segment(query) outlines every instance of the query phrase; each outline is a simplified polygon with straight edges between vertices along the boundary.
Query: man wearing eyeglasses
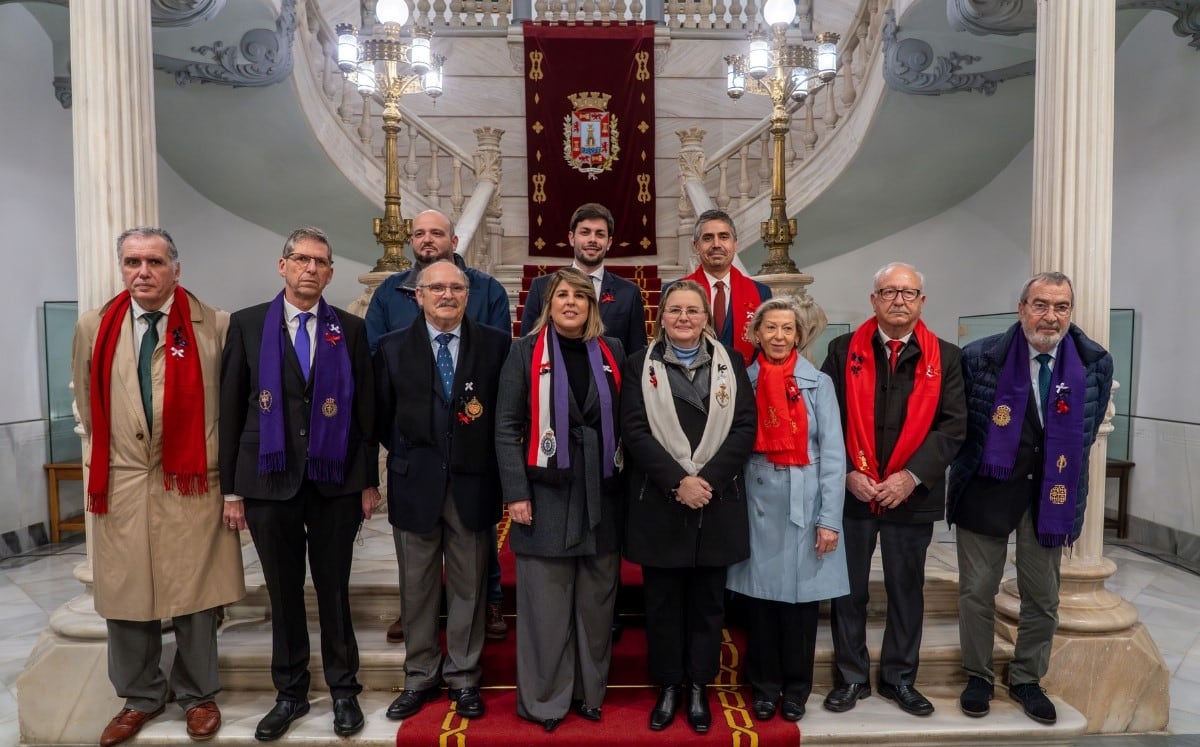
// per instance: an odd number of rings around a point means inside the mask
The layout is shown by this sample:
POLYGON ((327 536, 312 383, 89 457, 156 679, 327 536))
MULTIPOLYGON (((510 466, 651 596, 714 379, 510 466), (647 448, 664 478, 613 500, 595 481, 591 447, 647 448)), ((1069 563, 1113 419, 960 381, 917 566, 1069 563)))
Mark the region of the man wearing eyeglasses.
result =
POLYGON ((877 541, 880 545, 887 602, 886 621, 879 663, 878 692, 910 714, 927 717, 934 707, 915 687, 920 651, 924 604, 923 589, 926 556, 934 523, 944 517, 944 473, 965 438, 966 412, 959 348, 935 336, 919 318, 925 300, 923 276, 911 265, 893 262, 877 271, 870 300, 875 315, 856 330, 831 341, 822 370, 833 379, 839 400, 848 456, 843 531, 851 594, 832 600, 831 613, 837 684, 824 700, 825 709, 841 713, 872 693, 866 631, 870 568, 877 541))
POLYGON ((1087 501, 1089 454, 1110 397, 1114 362, 1108 352, 1071 322, 1074 295, 1070 279, 1060 272, 1035 274, 1022 288, 1017 308, 1018 322, 1002 333, 973 342, 963 349, 963 369, 969 408, 967 439, 950 470, 947 519, 955 525, 959 568, 960 642, 968 683, 960 698, 960 708, 967 716, 982 717, 988 713, 996 679, 993 663, 995 600, 1007 556, 1008 538, 1015 530, 1017 583, 1021 600, 1016 643, 1009 671, 1008 693, 1035 722, 1056 723, 1056 709, 1039 685, 1046 673, 1058 620, 1061 547, 1072 544, 1080 535, 1087 501))
POLYGON ((388 511, 400 572, 400 591, 406 647, 404 689, 387 710, 387 718, 402 719, 412 716, 437 695, 444 679, 459 717, 479 718, 485 711, 479 688, 485 628, 486 596, 484 586, 488 558, 495 543, 491 531, 501 515, 500 477, 495 455, 494 423, 499 376, 511 342, 512 335, 472 321, 465 313, 470 297, 466 274, 449 260, 435 261, 418 274, 416 295, 423 317, 408 328, 381 336, 375 358, 380 440, 388 450, 388 511), (445 654, 437 633, 444 582, 447 615, 445 654))
POLYGON ((328 237, 319 229, 308 227, 290 233, 277 266, 285 286, 273 301, 233 313, 222 359, 219 437, 221 487, 234 528, 251 530, 272 605, 272 679, 277 692, 276 704, 258 724, 254 737, 260 741, 276 740, 309 709, 309 637, 305 604, 305 566, 308 559, 319 609, 322 669, 333 700, 333 729, 338 736, 353 736, 365 722, 357 700, 359 658, 349 604, 349 584, 354 540, 363 518, 369 518, 379 500, 373 369, 362 319, 326 303, 321 294, 333 277, 333 257, 328 237))
MULTIPOLYGON (((469 291, 465 315, 474 322, 512 334, 512 320, 507 292, 495 278, 479 270, 467 266, 456 250, 458 239, 451 220, 438 210, 426 210, 413 217, 411 243, 415 266, 410 270, 397 273, 384 280, 374 293, 365 316, 367 335, 372 354, 376 352, 379 340, 385 334, 407 328, 423 316, 417 296, 417 277, 424 268, 439 260, 450 260, 466 275, 469 291)), ((496 552, 493 548, 489 562, 487 638, 504 639, 509 631, 502 612, 501 574, 496 552)), ((403 618, 399 615, 386 632, 387 641, 398 642, 403 640, 403 618)))

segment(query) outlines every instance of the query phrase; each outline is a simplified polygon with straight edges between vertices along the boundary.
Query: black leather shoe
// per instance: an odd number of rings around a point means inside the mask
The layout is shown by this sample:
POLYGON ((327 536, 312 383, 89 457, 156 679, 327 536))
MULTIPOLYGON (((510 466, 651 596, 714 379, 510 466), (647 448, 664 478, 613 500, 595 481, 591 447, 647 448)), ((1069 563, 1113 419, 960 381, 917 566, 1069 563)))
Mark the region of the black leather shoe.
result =
POLYGON ((460 717, 469 719, 478 718, 484 715, 485 708, 478 687, 459 688, 448 688, 449 699, 456 704, 456 711, 460 717))
POLYGON ((776 704, 774 700, 766 696, 759 695, 755 695, 752 704, 752 709, 757 721, 767 721, 774 717, 776 710, 776 704))
POLYGON ((601 720, 601 706, 587 706, 583 701, 574 701, 573 706, 575 711, 580 717, 590 721, 597 722, 601 720))
POLYGON ((668 685, 661 688, 659 696, 651 713, 649 725, 651 730, 660 731, 668 727, 673 721, 682 700, 682 685, 668 685))
POLYGON ((933 713, 934 707, 914 686, 906 684, 894 685, 887 683, 880 683, 878 689, 879 694, 883 697, 896 702, 899 707, 906 712, 918 716, 927 716, 933 713))
POLYGON ((345 737, 352 736, 361 730, 364 725, 364 716, 355 696, 340 698, 334 698, 333 703, 334 723, 334 731, 338 736, 345 737))
POLYGON ((806 706, 803 702, 785 697, 782 701, 780 709, 782 718, 788 721, 793 722, 801 720, 805 714, 806 710, 806 706))
POLYGON ((552 732, 562 723, 563 719, 551 718, 543 721, 542 723, 544 730, 548 733, 552 732))
POLYGON ((254 736, 257 741, 273 741, 284 735, 293 721, 307 713, 310 707, 308 701, 279 700, 271 710, 258 724, 254 736))
POLYGON ((699 734, 706 734, 709 730, 712 719, 707 697, 706 685, 693 683, 688 686, 687 697, 687 720, 692 729, 699 734))
POLYGON ((1026 715, 1042 724, 1056 724, 1056 709, 1037 682, 1017 685, 1010 685, 1009 692, 1012 699, 1021 704, 1026 715))
POLYGON ((985 716, 990 712, 989 702, 993 697, 994 687, 987 680, 977 676, 970 676, 967 684, 960 697, 960 708, 965 715, 977 718, 985 716))
POLYGON ((830 692, 824 699, 824 707, 828 710, 835 712, 844 712, 853 709, 859 700, 871 696, 871 689, 868 683, 850 683, 840 685, 830 692))
POLYGON ((420 711, 424 704, 438 697, 439 691, 436 687, 423 690, 413 690, 407 689, 403 690, 400 696, 393 701, 386 711, 386 718, 394 720, 408 718, 420 711))

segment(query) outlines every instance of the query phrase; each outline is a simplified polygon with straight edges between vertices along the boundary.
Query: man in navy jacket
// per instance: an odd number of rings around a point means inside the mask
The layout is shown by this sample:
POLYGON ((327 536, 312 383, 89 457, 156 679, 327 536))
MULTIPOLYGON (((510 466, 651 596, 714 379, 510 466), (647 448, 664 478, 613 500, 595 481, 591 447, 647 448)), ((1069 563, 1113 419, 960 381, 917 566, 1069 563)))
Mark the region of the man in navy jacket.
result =
POLYGON ((962 357, 968 412, 968 437, 950 470, 947 516, 957 527, 961 651, 969 679, 959 705, 968 716, 980 717, 988 714, 995 676, 993 665, 995 598, 1006 561, 1009 535, 1016 531, 1016 571, 1021 603, 1016 644, 1009 672, 1009 693, 1033 720, 1054 724, 1057 712, 1038 684, 1047 671, 1058 615, 1061 546, 1073 543, 1080 533, 1087 501, 1089 453, 1110 397, 1113 369, 1112 356, 1071 322, 1073 291, 1069 278, 1058 271, 1038 274, 1025 283, 1018 305, 1019 322, 1004 332, 966 345, 962 357))

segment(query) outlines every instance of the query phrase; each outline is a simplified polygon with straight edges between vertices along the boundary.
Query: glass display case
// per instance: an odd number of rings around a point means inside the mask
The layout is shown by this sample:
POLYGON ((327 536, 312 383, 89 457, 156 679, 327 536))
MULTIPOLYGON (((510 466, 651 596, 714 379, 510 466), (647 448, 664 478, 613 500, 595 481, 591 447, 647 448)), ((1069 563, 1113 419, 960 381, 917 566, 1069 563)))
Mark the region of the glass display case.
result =
POLYGON ((81 440, 74 430, 76 423, 72 408, 73 397, 71 361, 73 332, 78 316, 78 303, 47 301, 43 305, 46 390, 49 431, 48 448, 48 461, 52 463, 77 463, 81 461, 81 440))

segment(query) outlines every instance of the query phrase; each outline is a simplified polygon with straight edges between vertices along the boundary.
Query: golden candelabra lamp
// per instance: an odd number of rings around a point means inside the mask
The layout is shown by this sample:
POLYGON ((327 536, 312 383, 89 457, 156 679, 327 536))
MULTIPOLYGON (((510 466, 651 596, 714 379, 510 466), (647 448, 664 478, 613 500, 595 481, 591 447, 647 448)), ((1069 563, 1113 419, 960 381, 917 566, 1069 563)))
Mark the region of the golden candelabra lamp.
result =
POLYGON ((792 106, 802 103, 808 96, 834 79, 837 69, 837 33, 827 32, 816 36, 815 45, 789 44, 787 31, 796 13, 794 0, 768 0, 763 8, 763 17, 770 31, 751 34, 748 54, 727 55, 727 94, 735 100, 748 93, 770 97, 773 104, 769 130, 773 141, 770 219, 761 223, 760 234, 768 253, 760 274, 798 273, 798 268, 788 253, 797 232, 796 219, 788 217, 786 208, 785 137, 790 128, 792 106))
POLYGON ((401 217, 400 173, 397 141, 402 119, 398 103, 405 93, 422 92, 434 99, 442 94, 444 57, 431 51, 432 30, 415 26, 405 35, 405 25, 410 17, 406 0, 378 0, 375 12, 377 21, 370 35, 362 34, 353 25, 343 23, 336 26, 338 41, 338 66, 347 79, 355 83, 367 108, 377 95, 382 101, 385 173, 384 216, 374 219, 373 229, 377 242, 384 247, 384 252, 374 268, 374 272, 394 272, 409 269, 410 263, 403 249, 410 238, 412 221, 401 217))

